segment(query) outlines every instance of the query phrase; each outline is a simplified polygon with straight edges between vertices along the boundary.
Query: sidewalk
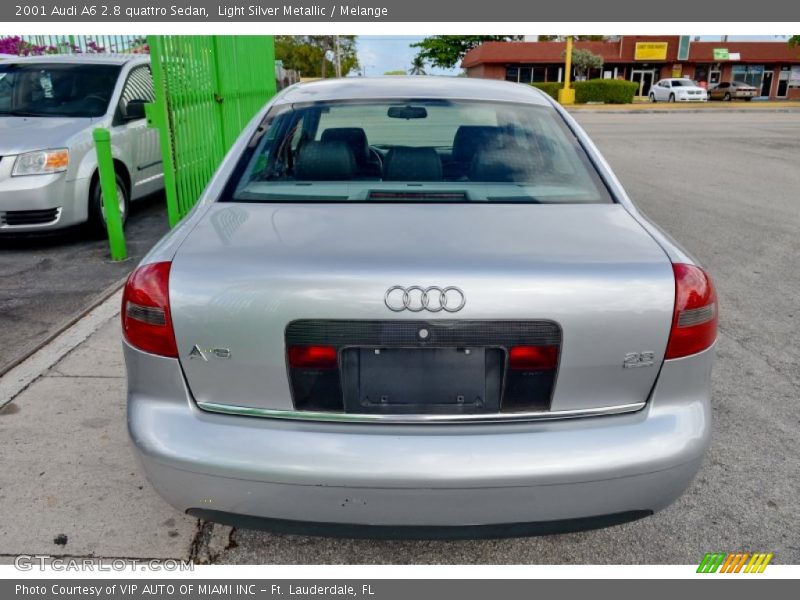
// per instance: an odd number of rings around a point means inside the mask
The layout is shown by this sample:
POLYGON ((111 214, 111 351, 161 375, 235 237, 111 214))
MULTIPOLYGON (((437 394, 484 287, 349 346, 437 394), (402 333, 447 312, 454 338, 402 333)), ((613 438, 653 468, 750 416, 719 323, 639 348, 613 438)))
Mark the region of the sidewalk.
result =
POLYGON ((0 380, 0 454, 3 458, 0 474, 0 564, 12 564, 14 555, 37 554, 82 558, 191 559, 205 563, 227 544, 230 528, 204 524, 171 508, 153 492, 139 467, 127 436, 125 408, 125 377, 120 339, 119 313, 120 295, 119 291, 0 380))

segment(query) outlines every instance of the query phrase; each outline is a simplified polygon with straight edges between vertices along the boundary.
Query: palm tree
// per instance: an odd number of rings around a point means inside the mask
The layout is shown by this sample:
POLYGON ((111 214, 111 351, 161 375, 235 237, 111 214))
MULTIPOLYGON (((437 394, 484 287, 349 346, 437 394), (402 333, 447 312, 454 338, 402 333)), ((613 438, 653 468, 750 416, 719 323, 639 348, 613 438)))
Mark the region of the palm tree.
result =
POLYGON ((420 56, 415 56, 412 61, 411 67, 408 71, 410 75, 425 75, 427 74, 425 70, 426 63, 424 59, 420 56))

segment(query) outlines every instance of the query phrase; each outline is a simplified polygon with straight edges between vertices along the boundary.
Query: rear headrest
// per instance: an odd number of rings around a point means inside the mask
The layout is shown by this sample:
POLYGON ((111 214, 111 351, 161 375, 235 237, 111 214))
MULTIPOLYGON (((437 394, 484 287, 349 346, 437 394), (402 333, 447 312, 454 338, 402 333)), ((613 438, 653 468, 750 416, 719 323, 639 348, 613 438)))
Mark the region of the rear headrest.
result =
POLYGON ((340 141, 308 141, 301 147, 294 170, 296 180, 326 181, 337 180, 352 180, 355 170, 355 161, 351 150, 347 143, 340 141))
POLYGON ((512 182, 523 183, 532 181, 535 174, 530 156, 514 147, 505 148, 480 148, 473 159, 469 177, 471 181, 480 182, 512 182))
POLYGON ((384 180, 391 181, 442 181, 442 161, 434 148, 395 147, 389 151, 384 162, 384 180))
POLYGON ((369 157, 369 149, 368 140, 365 132, 362 128, 348 127, 340 128, 328 128, 323 131, 321 137, 321 141, 325 142, 332 141, 338 141, 345 142, 350 148, 357 163, 362 164, 368 161, 369 157))
POLYGON ((500 136, 500 128, 495 126, 473 126, 463 125, 458 128, 454 137, 452 152, 452 159, 457 162, 467 163, 471 162, 479 148, 485 147, 491 144, 495 145, 500 136))

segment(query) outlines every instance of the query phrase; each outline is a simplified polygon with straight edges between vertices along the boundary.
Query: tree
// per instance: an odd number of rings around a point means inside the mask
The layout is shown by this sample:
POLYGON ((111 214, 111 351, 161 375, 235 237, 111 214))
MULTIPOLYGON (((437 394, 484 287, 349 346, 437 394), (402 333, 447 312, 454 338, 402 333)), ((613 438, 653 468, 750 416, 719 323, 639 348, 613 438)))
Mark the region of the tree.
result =
POLYGON ((789 44, 794 47, 800 45, 800 35, 794 35, 789 37, 789 44))
MULTIPOLYGON (((275 36, 275 58, 283 61, 284 68, 298 71, 305 77, 335 77, 336 73, 335 64, 332 60, 336 45, 336 36, 275 36)), ((339 36, 339 47, 342 77, 346 75, 359 67, 356 48, 356 36, 339 36)))
POLYGON ((426 62, 421 56, 417 55, 412 60, 411 67, 408 72, 411 75, 419 76, 423 76, 427 74, 425 69, 426 65, 426 62))
POLYGON ((497 36, 473 36, 439 35, 427 37, 420 41, 411 45, 411 47, 421 49, 417 52, 417 57, 435 67, 450 69, 456 66, 467 52, 473 48, 487 41, 507 41, 520 40, 522 36, 501 35, 497 36))
POLYGON ((585 49, 573 49, 572 56, 572 64, 576 73, 576 78, 581 78, 586 77, 591 69, 601 69, 604 63, 603 58, 585 49))
POLYGON ((406 71, 401 69, 402 70, 392 70, 384 72, 383 75, 388 76, 402 76, 406 75, 406 71))

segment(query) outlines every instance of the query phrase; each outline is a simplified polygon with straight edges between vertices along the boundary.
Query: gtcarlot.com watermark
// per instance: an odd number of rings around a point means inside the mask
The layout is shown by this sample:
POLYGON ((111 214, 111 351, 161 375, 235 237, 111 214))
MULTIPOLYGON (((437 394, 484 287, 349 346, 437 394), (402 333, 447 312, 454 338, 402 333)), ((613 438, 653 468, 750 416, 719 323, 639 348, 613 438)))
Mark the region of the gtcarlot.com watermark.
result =
POLYGON ((104 572, 119 571, 162 571, 173 572, 194 571, 194 561, 170 559, 124 559, 116 558, 112 559, 98 558, 62 558, 45 555, 19 555, 14 558, 14 567, 21 571, 41 570, 58 571, 74 571, 78 572, 89 571, 104 572))

